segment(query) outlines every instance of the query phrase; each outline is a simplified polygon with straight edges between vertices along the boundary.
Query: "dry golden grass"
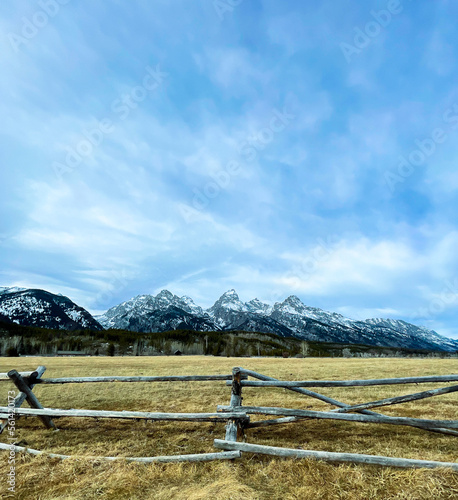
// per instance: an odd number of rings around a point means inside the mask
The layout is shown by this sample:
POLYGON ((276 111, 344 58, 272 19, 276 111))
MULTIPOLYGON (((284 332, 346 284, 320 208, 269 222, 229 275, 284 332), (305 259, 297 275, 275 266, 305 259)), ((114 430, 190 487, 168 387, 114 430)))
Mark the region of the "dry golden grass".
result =
MULTIPOLYGON (((96 462, 78 458, 63 461, 41 457, 18 455, 16 495, 17 499, 188 499, 192 500, 265 499, 458 499, 458 474, 445 469, 427 470, 403 470, 370 466, 338 465, 310 460, 279 459, 245 454, 242 459, 232 462, 215 462, 199 464, 148 464, 96 462)), ((31 370, 42 364, 47 366, 46 377, 105 375, 153 375, 230 373, 232 366, 240 366, 286 380, 373 378, 458 373, 458 360, 420 359, 266 359, 197 357, 55 358, 0 358, 0 372, 12 369, 31 370)), ((224 438, 224 424, 166 423, 63 418, 56 421, 60 432, 45 430, 38 419, 29 418, 17 420, 17 441, 23 440, 32 448, 71 455, 140 456, 213 452, 213 438, 224 438)), ((304 421, 304 422, 247 431, 247 441, 259 444, 328 451, 351 452, 457 462, 457 438, 430 433, 414 428, 328 421, 304 421)), ((222 382, 154 383, 71 384, 60 386, 38 386, 33 390, 45 407, 186 412, 214 412, 218 404, 228 404, 231 390, 222 382)), ((283 389, 267 388, 244 388, 244 404, 301 408, 326 409, 328 405, 283 389)), ((388 414, 429 418, 457 419, 457 393, 383 409, 388 414)), ((322 389, 325 394, 349 403, 362 402, 429 389, 435 385, 322 389)), ((6 452, 0 452, 0 491, 6 490, 6 452)), ((9 383, 2 383, 0 396, 5 403, 9 383)))

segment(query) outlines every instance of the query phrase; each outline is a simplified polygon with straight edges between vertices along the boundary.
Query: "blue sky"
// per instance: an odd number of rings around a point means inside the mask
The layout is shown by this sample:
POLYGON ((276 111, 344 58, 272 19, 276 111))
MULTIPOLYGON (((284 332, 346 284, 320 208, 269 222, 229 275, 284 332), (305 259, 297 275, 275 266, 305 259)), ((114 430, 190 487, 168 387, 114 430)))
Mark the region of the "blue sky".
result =
POLYGON ((164 288, 193 297, 198 304, 209 307, 226 289, 235 288, 243 301, 257 297, 270 303, 294 293, 309 305, 339 312, 352 318, 393 317, 424 325, 458 339, 456 322, 458 299, 457 158, 458 154, 457 3, 445 0, 331 1, 206 0, 130 1, 49 0, 16 2, 11 0, 0 3, 1 62, 0 87, 0 155, 1 169, 0 284, 37 287, 65 294, 95 314, 140 293, 155 293, 164 288))

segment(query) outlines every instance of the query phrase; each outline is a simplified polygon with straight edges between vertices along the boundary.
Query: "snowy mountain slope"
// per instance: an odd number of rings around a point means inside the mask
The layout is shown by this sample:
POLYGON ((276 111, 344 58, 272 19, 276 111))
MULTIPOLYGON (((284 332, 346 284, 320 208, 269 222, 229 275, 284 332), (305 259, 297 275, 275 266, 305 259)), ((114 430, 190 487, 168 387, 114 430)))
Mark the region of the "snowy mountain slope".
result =
POLYGON ((43 290, 33 289, 2 288, 0 292, 0 318, 5 317, 11 321, 20 325, 41 327, 66 330, 85 329, 101 330, 102 326, 92 317, 90 313, 73 302, 67 297, 50 293, 43 290))
POLYGON ((158 332, 181 329, 187 329, 201 331, 214 331, 219 329, 213 323, 204 317, 200 317, 185 311, 172 305, 169 305, 163 309, 151 310, 141 315, 135 314, 126 314, 116 318, 115 326, 111 328, 118 328, 127 330, 147 333, 148 332, 158 332))
POLYGON ((139 295, 110 309, 102 315, 95 318, 106 328, 113 328, 144 332, 155 331, 163 331, 181 328, 195 329, 201 331, 211 331, 220 330, 207 314, 188 297, 179 297, 164 289, 157 296, 147 295, 139 295))
POLYGON ((372 326, 374 328, 383 328, 383 329, 396 331, 398 334, 402 334, 408 337, 420 340, 424 343, 432 346, 441 345, 444 350, 454 351, 458 349, 458 340, 449 339, 440 335, 434 331, 421 326, 417 326, 406 322, 402 320, 384 319, 376 318, 374 319, 369 319, 365 320, 365 324, 372 326))

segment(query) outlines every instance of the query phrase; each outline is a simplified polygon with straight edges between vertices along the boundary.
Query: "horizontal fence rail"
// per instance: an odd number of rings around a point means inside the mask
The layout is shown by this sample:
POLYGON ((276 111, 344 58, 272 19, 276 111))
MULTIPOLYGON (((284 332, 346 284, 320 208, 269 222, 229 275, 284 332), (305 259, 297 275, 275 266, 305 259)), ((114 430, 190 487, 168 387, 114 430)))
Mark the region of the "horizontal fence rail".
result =
POLYGON ((52 458, 66 459, 71 458, 77 458, 85 460, 120 461, 150 463, 158 462, 163 463, 190 462, 203 462, 217 460, 232 460, 241 457, 241 451, 235 451, 211 453, 190 454, 166 456, 146 457, 122 457, 84 456, 65 455, 45 452, 20 446, 12 445, 6 445, 0 442, 0 449, 10 451, 27 453, 38 456, 43 455, 52 458))
POLYGON ((458 390, 458 385, 453 386, 430 390, 417 393, 389 398, 371 402, 354 405, 334 410, 335 412, 340 413, 363 410, 365 409, 385 406, 420 400, 450 393, 457 392, 458 390))
POLYGON ((397 467, 400 468, 433 468, 446 467, 458 472, 458 463, 395 458, 381 456, 350 453, 342 453, 292 449, 287 448, 259 445, 215 439, 214 446, 219 449, 228 450, 235 450, 245 452, 292 458, 312 458, 325 461, 336 462, 345 462, 376 465, 397 467))
POLYGON ((424 427, 442 427, 450 429, 458 429, 458 421, 454 420, 439 420, 423 419, 404 417, 399 417, 380 415, 374 416, 370 415, 354 414, 294 409, 288 408, 272 407, 241 406, 237 407, 218 405, 218 410, 222 411, 239 412, 244 412, 248 414, 274 415, 279 416, 292 416, 311 419, 321 419, 342 420, 369 423, 379 423, 397 425, 405 425, 409 426, 413 424, 424 427))
MULTIPOLYGON (((223 413, 225 412, 213 413, 171 413, 151 412, 129 411, 111 411, 97 410, 69 409, 71 410, 44 408, 40 409, 30 408, 19 408, 14 410, 15 415, 22 416, 43 416, 55 418, 66 417, 97 418, 143 419, 150 420, 191 421, 226 421, 232 419, 248 420, 247 413, 242 411, 223 413)), ((8 418, 8 407, 0 407, 0 418, 8 418)))
MULTIPOLYGON (((56 384, 79 383, 95 383, 118 382, 164 382, 211 381, 229 381, 232 379, 232 375, 194 375, 172 376, 108 376, 86 377, 74 377, 56 378, 38 379, 33 383, 38 384, 56 384)), ((8 374, 6 374, 7 376, 6 380, 0 379, 0 381, 9 381, 8 374)), ((31 375, 35 372, 22 372, 31 375)), ((27 376, 20 373, 23 377, 27 376)), ((245 380, 247 377, 245 374, 245 380)))
MULTIPOLYGON (((8 373, 4 372, 0 372, 0 382, 5 382, 10 381, 10 378, 8 377, 8 373)), ((19 372, 19 374, 23 377, 29 377, 38 372, 34 371, 27 371, 25 372, 19 372)))
MULTIPOLYGON (((408 384, 429 383, 433 383, 454 382, 458 381, 458 374, 452 374, 454 375, 414 377, 397 378, 379 379, 355 380, 339 380, 325 381, 321 380, 309 381, 285 381, 275 380, 253 381, 242 381, 242 387, 278 387, 282 388, 319 387, 342 387, 367 386, 408 384)), ((228 381, 226 384, 231 385, 228 381)))

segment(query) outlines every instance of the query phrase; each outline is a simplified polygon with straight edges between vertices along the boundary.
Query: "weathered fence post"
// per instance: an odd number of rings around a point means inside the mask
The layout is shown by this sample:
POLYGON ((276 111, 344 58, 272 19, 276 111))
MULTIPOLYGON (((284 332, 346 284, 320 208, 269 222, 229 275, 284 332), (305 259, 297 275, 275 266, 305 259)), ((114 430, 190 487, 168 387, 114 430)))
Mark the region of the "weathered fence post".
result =
MULTIPOLYGON (((26 383, 32 390, 36 381, 45 373, 46 367, 42 365, 39 365, 36 371, 30 373, 30 375, 26 377, 26 383)), ((14 398, 14 408, 20 408, 26 398, 26 394, 22 392, 18 392, 20 393, 14 398)), ((8 424, 8 420, 4 420, 4 421, 0 423, 0 435, 5 428, 8 424)))
MULTIPOLYGON (((242 404, 242 398, 241 394, 242 390, 241 381, 241 367, 234 367, 232 371, 232 384, 230 404, 231 407, 240 407, 242 404)), ((232 419, 227 422, 226 429, 226 441, 237 441, 237 437, 241 437, 242 430, 238 419, 232 419)))
MULTIPOLYGON (((43 409, 43 407, 29 386, 25 381, 23 377, 15 370, 8 371, 8 376, 12 381, 21 393, 25 394, 25 398, 31 407, 37 409, 43 409)), ((41 416, 39 417, 47 428, 51 429, 56 429, 55 425, 51 418, 46 416, 41 416)))

